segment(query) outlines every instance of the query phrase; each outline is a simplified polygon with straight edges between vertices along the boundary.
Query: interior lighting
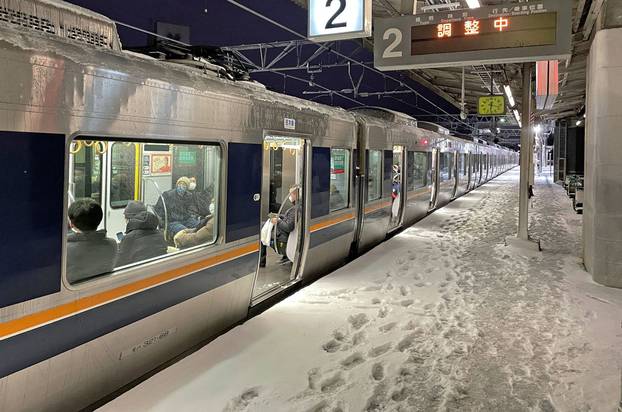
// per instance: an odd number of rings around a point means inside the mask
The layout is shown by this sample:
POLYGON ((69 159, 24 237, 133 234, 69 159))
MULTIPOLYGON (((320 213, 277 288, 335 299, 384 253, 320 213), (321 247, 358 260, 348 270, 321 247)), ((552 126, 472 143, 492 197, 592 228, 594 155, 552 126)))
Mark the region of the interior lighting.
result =
POLYGON ((511 108, 515 106, 515 102, 511 89, 509 85, 504 85, 504 90, 509 102, 511 108))
POLYGON ((577 126, 581 126, 582 122, 582 120, 577 120, 576 125, 577 126))
POLYGON ((540 133, 541 129, 541 128, 540 124, 538 124, 534 126, 534 129, 535 133, 540 133))
POLYGON ((479 0, 466 0, 467 4, 469 8, 479 8, 480 6, 479 0))

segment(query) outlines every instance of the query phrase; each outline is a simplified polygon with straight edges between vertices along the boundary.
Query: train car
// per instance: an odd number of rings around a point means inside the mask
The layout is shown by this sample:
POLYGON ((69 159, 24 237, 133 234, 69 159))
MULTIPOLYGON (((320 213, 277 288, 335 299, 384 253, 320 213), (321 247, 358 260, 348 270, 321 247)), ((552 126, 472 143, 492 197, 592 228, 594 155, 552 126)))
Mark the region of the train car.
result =
MULTIPOLYGON (((0 410, 74 410, 86 407, 202 342, 247 319, 251 310, 343 264, 347 259, 383 241, 390 234, 417 221, 435 207, 434 193, 448 190, 436 179, 438 158, 448 137, 418 127, 413 118, 396 113, 383 117, 366 112, 353 113, 267 91, 260 85, 223 79, 220 73, 198 57, 178 64, 123 52, 114 23, 102 15, 58 1, 16 0, 2 10, 10 19, 0 21, 0 77, 0 157, 3 167, 0 182, 9 195, 0 208, 6 224, 0 256, 0 410), (294 229, 283 240, 268 230, 267 246, 260 243, 261 231, 274 216, 290 220, 294 229)), ((454 180, 450 200, 454 195, 459 181, 454 180)))

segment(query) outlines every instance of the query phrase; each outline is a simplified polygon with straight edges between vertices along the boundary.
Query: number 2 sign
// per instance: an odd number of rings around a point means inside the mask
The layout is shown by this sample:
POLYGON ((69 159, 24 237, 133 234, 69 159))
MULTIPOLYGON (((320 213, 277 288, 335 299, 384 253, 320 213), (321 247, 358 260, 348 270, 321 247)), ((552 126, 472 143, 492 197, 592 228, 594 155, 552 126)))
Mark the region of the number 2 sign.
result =
POLYGON ((371 36, 372 20, 371 12, 372 8, 371 0, 308 0, 308 7, 309 16, 308 37, 313 40, 322 41, 342 40, 343 39, 367 37, 371 36))

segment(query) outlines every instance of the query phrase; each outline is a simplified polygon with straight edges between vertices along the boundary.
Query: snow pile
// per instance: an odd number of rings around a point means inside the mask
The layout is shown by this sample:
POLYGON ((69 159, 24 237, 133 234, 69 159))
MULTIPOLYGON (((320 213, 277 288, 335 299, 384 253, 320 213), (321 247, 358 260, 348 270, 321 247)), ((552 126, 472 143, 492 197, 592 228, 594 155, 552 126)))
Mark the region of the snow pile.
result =
POLYGON ((563 190, 542 177, 537 181, 535 209, 532 213, 531 234, 542 241, 544 252, 539 256, 521 256, 504 246, 502 240, 516 230, 518 170, 506 174, 444 208, 345 267, 324 278, 234 330, 105 406, 103 410, 336 411, 525 410, 614 410, 619 400, 620 386, 622 291, 595 285, 580 264, 580 216, 575 215, 563 190))

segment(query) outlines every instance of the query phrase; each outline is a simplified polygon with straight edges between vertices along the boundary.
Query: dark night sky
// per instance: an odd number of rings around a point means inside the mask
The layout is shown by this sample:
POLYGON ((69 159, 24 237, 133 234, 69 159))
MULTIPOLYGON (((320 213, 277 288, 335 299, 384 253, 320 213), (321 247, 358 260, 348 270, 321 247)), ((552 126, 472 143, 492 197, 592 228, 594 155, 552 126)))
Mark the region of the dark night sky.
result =
MULTIPOLYGON (((194 45, 205 45, 226 46, 290 40, 294 40, 295 36, 223 0, 191 0, 187 1, 171 0, 71 0, 70 2, 98 12, 118 21, 154 32, 156 21, 190 26, 190 42, 194 45)), ((306 11, 289 0, 277 0, 261 1, 239 0, 239 2, 302 34, 307 32, 306 11)), ((416 117, 431 112, 436 112, 435 108, 413 94, 396 96, 397 98, 358 97, 358 101, 365 105, 382 106, 407 113, 416 117)), ((282 76, 270 73, 263 73, 252 76, 274 90, 301 97, 304 90, 319 90, 309 84, 289 79, 285 83, 282 76)), ((345 67, 324 70, 314 75, 314 80, 323 86, 338 90, 352 87, 345 67)), ((361 91, 377 91, 398 89, 399 85, 391 81, 386 84, 382 76, 366 70, 361 91)), ((398 77, 450 113, 458 113, 457 109, 417 83, 408 79, 398 72, 392 72, 391 76, 398 77)), ((148 45, 148 36, 119 26, 120 35, 125 48, 148 45)), ((343 41, 338 43, 341 53, 348 54, 355 51, 360 43, 355 41, 343 41)), ((361 48, 353 57, 360 61, 373 62, 373 54, 361 48)), ((348 108, 357 105, 336 95, 332 104, 348 108)), ((328 64, 336 61, 337 55, 326 53, 314 62, 328 64)), ((296 64, 296 57, 292 54, 291 58, 282 60, 279 65, 288 66, 296 64)), ((317 47, 311 44, 303 49, 304 56, 309 57, 317 47)), ((306 69, 288 74, 309 79, 306 69)), ((353 65, 352 74, 356 81, 363 69, 353 65)), ((320 97, 315 101, 331 104, 330 97, 320 97)))

